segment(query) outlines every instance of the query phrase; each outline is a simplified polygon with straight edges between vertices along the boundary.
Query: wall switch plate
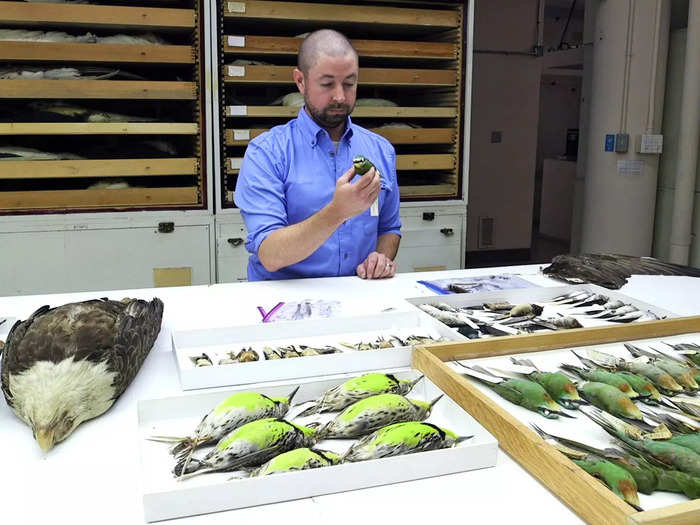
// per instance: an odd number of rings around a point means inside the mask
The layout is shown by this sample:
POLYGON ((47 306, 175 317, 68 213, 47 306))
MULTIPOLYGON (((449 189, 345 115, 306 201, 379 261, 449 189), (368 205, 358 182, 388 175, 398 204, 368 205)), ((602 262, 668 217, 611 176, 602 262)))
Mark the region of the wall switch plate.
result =
POLYGON ((620 153, 625 153, 628 151, 629 143, 629 134, 623 133, 617 133, 615 139, 615 152, 620 153))
POLYGON ((644 134, 639 136, 638 137, 638 145, 637 150, 639 153, 652 154, 661 154, 663 151, 663 134, 644 134))

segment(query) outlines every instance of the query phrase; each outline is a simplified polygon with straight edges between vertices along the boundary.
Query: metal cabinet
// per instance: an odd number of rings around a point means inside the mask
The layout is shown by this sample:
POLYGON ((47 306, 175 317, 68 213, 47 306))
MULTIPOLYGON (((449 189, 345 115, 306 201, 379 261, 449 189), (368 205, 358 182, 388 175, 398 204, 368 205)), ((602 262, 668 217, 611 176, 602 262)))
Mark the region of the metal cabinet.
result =
POLYGON ((453 206, 430 206, 410 207, 402 206, 401 210, 402 228, 402 239, 399 252, 396 259, 398 272, 409 272, 447 270, 456 269, 464 267, 465 252, 466 210, 464 205, 457 204, 453 206))
MULTIPOLYGON (((464 266, 465 253, 466 211, 464 204, 457 203, 453 205, 408 207, 403 204, 401 209, 402 229, 402 239, 399 252, 396 259, 399 272, 408 272, 459 269, 464 266)), ((244 245, 247 233, 239 211, 225 215, 218 215, 216 219, 216 279, 218 283, 243 281, 247 279, 247 269, 248 253, 244 245)))
POLYGON ((243 281, 247 280, 247 264, 249 255, 245 247, 245 241, 247 233, 245 226, 238 210, 234 214, 223 216, 217 216, 216 221, 216 281, 220 283, 243 281))
POLYGON ((60 217, 52 216, 0 222, 0 244, 3 248, 3 256, 0 260, 0 295, 16 295, 98 290, 143 288, 211 283, 213 279, 213 219, 207 214, 192 218, 181 216, 146 216, 142 218, 124 217, 108 218, 82 215, 60 217))

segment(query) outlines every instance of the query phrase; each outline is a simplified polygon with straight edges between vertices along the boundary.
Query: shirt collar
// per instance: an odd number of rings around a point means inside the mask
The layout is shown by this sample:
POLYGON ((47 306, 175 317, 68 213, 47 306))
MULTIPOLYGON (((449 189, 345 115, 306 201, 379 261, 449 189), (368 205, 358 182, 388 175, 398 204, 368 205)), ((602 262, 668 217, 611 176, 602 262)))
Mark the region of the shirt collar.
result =
MULTIPOLYGON (((324 133, 328 135, 326 130, 318 125, 310 116, 306 111, 304 106, 302 106, 298 114, 297 120, 300 124, 300 128, 307 137, 312 147, 315 146, 318 141, 319 135, 324 133)), ((353 124, 351 119, 348 115, 346 129, 340 141, 349 141, 353 134, 353 124)))

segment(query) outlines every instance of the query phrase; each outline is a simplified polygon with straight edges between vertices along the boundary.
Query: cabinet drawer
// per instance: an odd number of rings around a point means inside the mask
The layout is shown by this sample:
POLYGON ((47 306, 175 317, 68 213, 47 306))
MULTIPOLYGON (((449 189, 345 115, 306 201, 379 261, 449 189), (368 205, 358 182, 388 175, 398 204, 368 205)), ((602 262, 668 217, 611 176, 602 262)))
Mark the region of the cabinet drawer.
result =
POLYGON ((0 245, 4 246, 1 268, 0 295, 17 295, 99 290, 148 288, 165 285, 210 284, 209 225, 204 225, 176 226, 172 232, 160 233, 157 227, 115 228, 58 231, 40 231, 0 233, 0 245))
POLYGON ((217 282, 221 283, 230 282, 243 281, 247 279, 247 264, 249 255, 245 247, 247 232, 243 224, 233 223, 226 223, 222 224, 217 224, 216 249, 217 282))

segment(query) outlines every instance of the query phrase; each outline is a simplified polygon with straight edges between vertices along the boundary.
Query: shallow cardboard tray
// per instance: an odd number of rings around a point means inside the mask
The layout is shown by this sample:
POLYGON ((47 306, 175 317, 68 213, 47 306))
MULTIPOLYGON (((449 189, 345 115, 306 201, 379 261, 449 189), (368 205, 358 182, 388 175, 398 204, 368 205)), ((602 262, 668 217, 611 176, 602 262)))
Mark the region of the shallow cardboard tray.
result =
MULTIPOLYGON (((491 292, 425 296, 409 298, 405 300, 417 308, 420 304, 445 303, 454 307, 464 307, 480 305, 484 303, 507 302, 513 304, 536 303, 550 300, 556 297, 575 292, 586 291, 607 296, 612 300, 618 299, 627 304, 632 305, 644 312, 649 311, 661 318, 667 318, 678 317, 675 313, 642 301, 630 297, 619 292, 591 284, 582 284, 553 287, 541 287, 522 289, 501 290, 491 292)), ((603 326, 613 326, 622 324, 604 320, 574 315, 584 327, 603 326)), ((460 339, 464 340, 467 338, 460 335, 460 339)))
POLYGON ((405 311, 401 312, 388 312, 367 316, 280 322, 254 325, 172 332, 173 347, 181 385, 184 390, 321 376, 409 366, 411 358, 411 346, 360 351, 343 348, 343 353, 274 360, 267 360, 261 351, 259 361, 202 367, 196 367, 190 357, 206 352, 216 352, 232 349, 238 350, 251 345, 262 347, 266 344, 310 343, 324 341, 337 343, 346 339, 366 340, 380 332, 386 336, 397 331, 407 331, 455 340, 464 339, 461 335, 422 312, 405 311))
MULTIPOLYGON (((175 480, 171 472, 174 462, 166 444, 147 440, 151 435, 185 435, 195 428, 202 416, 233 392, 247 389, 238 388, 160 399, 138 401, 138 416, 144 512, 146 521, 155 521, 259 505, 352 490, 495 466, 499 442, 453 400, 445 395, 435 406, 427 421, 449 429, 461 436, 474 436, 452 448, 255 478, 231 479, 233 473, 206 474, 181 481, 175 480)), ((346 381, 350 375, 333 379, 309 382, 301 385, 293 402, 302 402, 316 399, 326 390, 346 381)), ((443 393, 431 382, 424 377, 406 397, 423 400, 431 400, 443 393)), ((297 384, 290 384, 250 389, 271 396, 286 396, 297 384)), ((343 453, 354 440, 323 440, 316 447, 343 453)), ((287 417, 302 424, 314 420, 319 416, 294 419, 294 415, 303 410, 305 406, 293 406, 287 417)), ((418 371, 395 372, 397 378, 410 379, 418 377, 418 371)), ((200 458, 204 450, 197 453, 200 458)))
POLYGON ((528 353, 535 360, 531 353, 582 346, 665 337, 700 332, 700 316, 643 322, 614 326, 584 328, 553 332, 440 344, 416 348, 413 355, 413 366, 421 371, 455 400, 497 438, 502 449, 511 456, 587 522, 617 525, 695 525, 700 522, 700 499, 638 512, 550 445, 513 415, 511 407, 506 410, 497 401, 445 363, 449 361, 528 353))
POLYGON ((0 326, 0 341, 5 341, 9 332, 17 321, 17 319, 13 317, 5 317, 0 314, 0 322, 4 321, 0 326))

